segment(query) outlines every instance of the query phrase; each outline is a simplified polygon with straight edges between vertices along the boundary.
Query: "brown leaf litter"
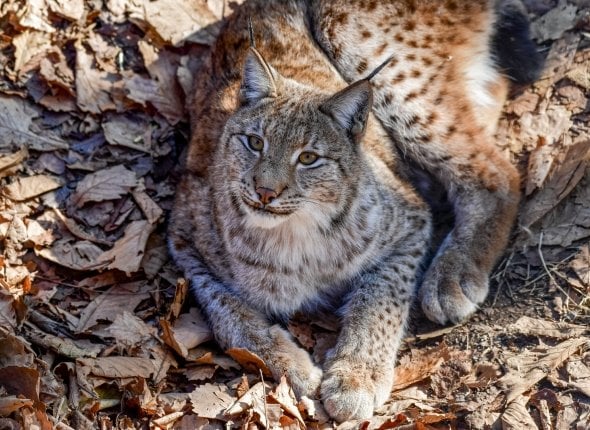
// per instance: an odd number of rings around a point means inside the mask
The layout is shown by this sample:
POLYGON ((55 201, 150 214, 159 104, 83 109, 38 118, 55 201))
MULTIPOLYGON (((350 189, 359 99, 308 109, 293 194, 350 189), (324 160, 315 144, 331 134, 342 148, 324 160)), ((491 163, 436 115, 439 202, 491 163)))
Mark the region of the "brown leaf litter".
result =
MULTIPOLYGON (((417 311, 400 354, 391 399, 369 420, 336 424, 329 419, 318 400, 295 398, 286 380, 273 381, 263 360, 246 350, 220 351, 166 250, 164 222, 171 205, 180 159, 188 137, 188 123, 184 106, 203 54, 235 2, 220 0, 109 0, 102 2, 51 0, 6 0, 0 6, 0 240, 0 427, 52 429, 133 428, 174 429, 259 428, 276 429, 458 429, 585 428, 590 426, 590 355, 588 351, 590 312, 590 6, 587 0, 525 0, 533 22, 532 31, 547 62, 541 79, 507 103, 496 138, 501 146, 522 170, 524 196, 513 243, 494 275, 491 298, 471 320, 460 326, 440 328, 425 321, 417 311)), ((296 318, 287 325, 290 333, 320 362, 335 342, 339 323, 318 314, 313 321, 296 318)))

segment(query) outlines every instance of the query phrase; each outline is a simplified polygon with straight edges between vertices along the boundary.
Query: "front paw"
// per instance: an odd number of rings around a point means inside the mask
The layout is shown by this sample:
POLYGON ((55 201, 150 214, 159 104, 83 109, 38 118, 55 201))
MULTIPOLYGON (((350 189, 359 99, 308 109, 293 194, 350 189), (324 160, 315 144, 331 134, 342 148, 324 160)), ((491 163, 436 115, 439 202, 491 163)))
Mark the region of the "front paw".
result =
POLYGON ((320 390, 322 401, 326 410, 331 417, 339 422, 356 419, 366 419, 372 416, 375 408, 383 404, 388 397, 393 381, 393 369, 383 365, 369 365, 367 360, 346 358, 334 360, 326 369, 320 390))
POLYGON ((304 396, 315 397, 321 382, 323 373, 321 369, 314 363, 309 353, 297 345, 288 333, 283 329, 277 326, 272 326, 269 331, 272 346, 266 355, 269 367, 275 379, 279 381, 281 376, 285 375, 298 398, 304 396))
POLYGON ((488 274, 477 267, 472 259, 462 251, 448 248, 435 258, 425 277, 420 289, 419 295, 423 311, 429 319, 440 324, 450 323, 458 323, 464 320, 476 311, 481 303, 485 300, 489 289, 488 274))

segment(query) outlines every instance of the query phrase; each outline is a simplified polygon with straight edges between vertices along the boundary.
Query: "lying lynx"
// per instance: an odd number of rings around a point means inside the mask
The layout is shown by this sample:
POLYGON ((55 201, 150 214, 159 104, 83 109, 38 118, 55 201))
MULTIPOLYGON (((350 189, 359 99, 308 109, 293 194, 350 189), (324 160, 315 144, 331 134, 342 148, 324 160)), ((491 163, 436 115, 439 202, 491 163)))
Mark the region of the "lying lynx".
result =
POLYGON ((320 395, 329 414, 338 421, 367 417, 387 399, 392 385, 395 359, 416 289, 426 316, 440 323, 462 321, 477 309, 488 293, 488 274, 506 245, 519 200, 519 177, 514 167, 494 147, 492 136, 509 84, 493 58, 494 54, 519 81, 527 80, 533 72, 520 73, 531 45, 524 16, 516 2, 453 0, 326 1, 318 0, 255 0, 244 3, 227 21, 198 77, 191 109, 193 134, 169 229, 170 251, 187 277, 221 347, 247 348, 265 361, 276 378, 286 374, 298 395, 320 395), (341 333, 320 368, 280 324, 296 311, 313 312, 321 308, 332 310, 341 318, 341 333), (430 209, 409 180, 416 168, 427 172, 447 193, 455 215, 454 225, 426 268, 433 226, 430 209), (510 56, 506 40, 520 50, 521 58, 510 56), (369 80, 366 76, 390 57, 382 70, 369 80), (253 22, 255 48, 250 42, 248 20, 253 22))

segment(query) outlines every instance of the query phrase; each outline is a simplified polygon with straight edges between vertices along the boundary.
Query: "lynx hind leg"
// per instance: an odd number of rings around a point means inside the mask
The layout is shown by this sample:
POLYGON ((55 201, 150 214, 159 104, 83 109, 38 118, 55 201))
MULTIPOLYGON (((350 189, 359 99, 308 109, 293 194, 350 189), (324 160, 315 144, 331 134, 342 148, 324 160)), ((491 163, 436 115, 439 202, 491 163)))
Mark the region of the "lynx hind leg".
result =
POLYGON ((474 312, 487 295, 489 274, 506 245, 519 201, 519 178, 516 170, 494 145, 492 135, 506 92, 506 82, 495 66, 491 52, 491 43, 495 20, 495 1, 416 2, 409 0, 379 3, 371 10, 359 7, 354 17, 344 16, 344 2, 321 2, 323 14, 318 19, 318 39, 345 79, 353 81, 361 78, 391 54, 395 57, 372 81, 374 88, 374 112, 398 146, 399 152, 433 175, 446 189, 455 212, 455 225, 426 273, 420 293, 423 309, 429 318, 440 323, 461 321, 474 312), (361 23, 371 21, 371 16, 378 16, 380 25, 366 32, 361 23), (333 15, 343 19, 330 19, 333 15))

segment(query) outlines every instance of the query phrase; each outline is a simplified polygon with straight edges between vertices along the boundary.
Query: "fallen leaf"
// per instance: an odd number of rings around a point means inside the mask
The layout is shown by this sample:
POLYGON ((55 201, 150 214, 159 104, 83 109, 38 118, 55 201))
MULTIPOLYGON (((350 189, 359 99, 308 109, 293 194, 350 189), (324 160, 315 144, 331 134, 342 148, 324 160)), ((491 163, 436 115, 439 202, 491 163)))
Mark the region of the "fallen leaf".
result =
MULTIPOLYGON (((238 399, 232 402, 231 406, 225 410, 225 414, 232 416, 240 415, 250 409, 254 409, 259 415, 264 416, 264 408, 266 393, 270 387, 266 384, 262 382, 259 382, 252 387, 242 396, 238 399)), ((264 427, 267 427, 266 423, 263 423, 264 427)))
POLYGON ((63 17, 72 21, 78 21, 83 17, 84 13, 84 0, 47 0, 48 5, 51 11, 63 17))
POLYGON ((562 340, 580 336, 588 330, 586 327, 572 324, 553 321, 547 321, 536 318, 532 318, 527 316, 521 316, 515 323, 511 324, 507 327, 507 330, 513 333, 520 333, 533 336, 549 337, 562 340))
POLYGON ((23 407, 32 407, 34 403, 29 399, 23 399, 13 395, 7 396, 0 397, 0 416, 7 416, 23 407))
POLYGON ((81 207, 88 202, 100 202, 106 200, 114 200, 129 192, 137 183, 137 179, 134 172, 126 169, 123 165, 117 165, 85 176, 83 180, 79 182, 72 196, 72 201, 77 207, 81 207))
POLYGON ((159 221, 163 214, 163 210, 158 205, 145 191, 145 187, 138 187, 132 191, 132 195, 134 199, 146 217, 146 218, 150 224, 154 224, 159 221))
POLYGON ((189 355, 189 350, 213 338, 211 330, 198 309, 194 307, 190 309, 189 313, 181 314, 175 322, 173 326, 166 320, 160 320, 160 325, 163 331, 163 341, 185 358, 189 355))
POLYGON ((544 62, 544 68, 542 76, 534 85, 536 92, 542 96, 546 94, 549 89, 557 82, 563 78, 570 69, 576 53, 579 44, 582 36, 577 32, 570 32, 565 34, 563 38, 561 38, 552 44, 548 54, 544 62))
POLYGON ((590 287, 590 247, 588 245, 580 247, 580 250, 574 259, 570 262, 570 266, 576 273, 579 278, 586 287, 590 287))
POLYGON ((553 347, 546 347, 539 351, 526 351, 519 355, 510 358, 506 361, 510 369, 499 381, 501 385, 506 388, 506 402, 508 404, 517 398, 531 387, 548 375, 550 371, 557 368, 573 354, 583 347, 588 346, 588 340, 585 338, 575 338, 563 342, 553 347))
POLYGON ((301 424, 301 428, 306 428, 305 423, 300 413, 296 403, 296 399, 292 389, 288 384, 285 376, 282 376, 280 381, 277 387, 269 393, 269 397, 273 399, 280 405, 282 409, 296 419, 301 424))
POLYGON ((19 21, 19 24, 25 27, 33 28, 47 33, 51 33, 55 32, 55 28, 50 23, 48 19, 48 9, 45 0, 28 0, 27 5, 19 21))
POLYGON ((189 395, 192 406, 192 411, 200 417, 214 419, 227 420, 225 417, 225 411, 234 403, 235 399, 231 394, 228 388, 223 385, 207 384, 197 386, 189 395))
POLYGON ((202 8, 198 9, 194 7, 194 3, 189 0, 156 0, 144 4, 145 21, 157 32, 162 39, 170 43, 174 46, 179 46, 189 40, 193 42, 211 44, 215 39, 215 35, 208 31, 199 32, 202 28, 209 26, 219 20, 206 8, 202 8))
POLYGON ((64 183, 61 178, 43 174, 27 177, 18 177, 16 181, 2 188, 2 194, 14 201, 25 201, 61 187, 64 183))
POLYGON ((199 381, 210 380, 214 375, 216 371, 217 367, 209 365, 203 365, 199 366, 195 366, 187 367, 184 372, 185 377, 190 381, 199 381))
POLYGON ((251 352, 246 349, 240 348, 232 348, 228 350, 227 349, 226 353, 248 371, 256 374, 260 371, 262 371, 263 375, 267 377, 272 377, 272 374, 263 360, 255 354, 251 352))
POLYGON ((156 92, 152 91, 148 99, 156 108, 168 121, 172 125, 176 124, 184 117, 184 106, 181 87, 177 80, 177 71, 179 64, 179 60, 178 56, 168 51, 163 51, 157 52, 153 45, 140 41, 138 46, 143 58, 151 78, 157 83, 156 92))
POLYGON ((133 311, 138 304, 145 299, 149 298, 148 287, 141 282, 135 282, 126 284, 116 285, 100 295, 88 304, 82 311, 76 332, 84 332, 96 325, 99 320, 112 321, 119 315, 127 311, 133 311))
POLYGON ((535 158, 542 163, 555 164, 554 170, 549 180, 545 183, 546 174, 539 182, 537 178, 531 178, 531 191, 535 188, 537 183, 541 183, 543 188, 525 202, 520 214, 520 221, 521 225, 528 227, 534 224, 559 204, 562 200, 566 198, 580 181, 583 177, 587 166, 590 165, 590 140, 585 140, 577 143, 566 148, 559 149, 556 156, 548 155, 547 161, 541 161, 543 156, 540 151, 535 158), (548 161, 553 157, 553 161, 548 161))
POLYGON ((113 85, 113 77, 107 72, 96 69, 93 64, 93 57, 88 53, 80 40, 75 42, 76 54, 76 89, 77 103, 81 110, 92 113, 97 114, 110 110, 115 110, 116 106, 111 96, 113 85))
POLYGON ((115 317, 111 325, 104 330, 109 333, 110 333, 117 343, 128 348, 134 348, 143 345, 145 346, 150 340, 155 339, 157 332, 156 328, 148 324, 128 311, 124 311, 115 317))
POLYGON ((531 36, 539 42, 543 42, 549 40, 555 40, 560 39, 564 32, 572 28, 575 24, 577 16, 577 7, 573 5, 569 4, 565 0, 561 0, 558 6, 551 10, 531 24, 531 36))
POLYGON ((5 294, 0 291, 0 325, 4 327, 14 329, 17 327, 16 314, 13 304, 14 299, 11 295, 5 294))
POLYGON ((81 358, 76 361, 76 366, 81 375, 87 376, 90 375, 106 378, 132 378, 136 377, 149 378, 155 371, 153 363, 151 359, 138 357, 110 356, 112 357, 86 358, 81 358))
POLYGON ((9 144, 44 152, 62 149, 68 149, 69 145, 64 141, 48 136, 40 136, 30 131, 33 119, 38 116, 37 112, 33 109, 30 103, 16 97, 10 97, 0 94, 0 132, 2 136, 2 140, 0 144, 4 145, 9 144))
POLYGON ((441 343, 438 347, 427 351, 413 350, 408 355, 404 355, 400 360, 394 371, 395 379, 392 391, 397 391, 424 380, 437 371, 437 370, 444 361, 449 359, 449 351, 445 344, 441 343))
POLYGON ((149 119, 142 115, 134 115, 125 116, 119 115, 112 115, 102 122, 102 127, 106 140, 112 145, 120 146, 148 153, 152 152, 151 144, 144 137, 151 128, 149 119))
POLYGON ((528 402, 529 398, 522 395, 520 395, 508 404, 508 405, 501 417, 502 427, 503 430, 539 429, 527 409, 526 405, 528 402))
POLYGON ((129 275, 137 271, 140 267, 147 241, 155 226, 147 221, 142 220, 130 222, 125 229, 124 236, 120 239, 116 241, 112 248, 101 255, 98 262, 108 263, 107 268, 121 270, 129 275))
POLYGON ((8 155, 4 155, 0 156, 0 172, 7 170, 19 165, 23 161, 28 157, 28 150, 24 147, 17 151, 8 155))
POLYGON ((84 240, 108 246, 112 246, 113 244, 111 241, 103 240, 97 237, 84 231, 82 227, 78 225, 75 221, 69 218, 62 214, 60 210, 56 208, 52 208, 55 213, 59 219, 72 234, 77 237, 84 240))
POLYGON ((68 239, 61 239, 54 242, 50 248, 33 248, 36 254, 46 259, 62 266, 77 270, 95 270, 105 267, 106 263, 98 260, 100 256, 104 254, 103 250, 94 244, 88 241, 82 241, 72 242, 68 239))

